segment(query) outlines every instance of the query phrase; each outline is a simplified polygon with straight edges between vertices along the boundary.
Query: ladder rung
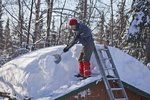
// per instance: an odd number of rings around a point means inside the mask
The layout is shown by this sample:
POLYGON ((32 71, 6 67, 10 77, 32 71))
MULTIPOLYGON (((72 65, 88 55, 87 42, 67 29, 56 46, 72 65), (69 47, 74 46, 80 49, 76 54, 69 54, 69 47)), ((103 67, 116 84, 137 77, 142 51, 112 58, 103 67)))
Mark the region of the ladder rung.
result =
POLYGON ((104 60, 111 60, 111 58, 104 58, 104 60))
POLYGON ((119 78, 106 78, 109 80, 119 80, 119 78))
POLYGON ((101 48, 99 49, 105 51, 109 49, 101 48))
POLYGON ((111 88, 112 91, 116 91, 123 90, 123 88, 111 88))
POLYGON ((104 68, 104 70, 108 70, 112 69, 112 70, 116 68, 109 67, 105 67, 107 68, 104 68))
POLYGON ((116 98, 113 100, 129 100, 126 98, 116 98))
POLYGON ((100 55, 97 55, 96 56, 96 59, 98 63, 98 60, 100 60, 99 62, 99 64, 100 62, 99 67, 103 67, 101 68, 100 69, 101 74, 102 72, 102 76, 104 80, 105 84, 105 86, 108 91, 107 91, 109 95, 110 100, 111 99, 113 98, 113 100, 128 100, 128 98, 125 91, 123 85, 122 87, 122 83, 120 79, 119 78, 117 70, 112 57, 110 51, 108 47, 104 45, 104 47, 103 47, 99 49, 98 48, 99 54, 100 55), (111 71, 110 70, 114 73, 115 76, 113 77, 107 77, 105 71, 109 70, 107 71, 111 71), (122 92, 122 95, 124 96, 119 97, 115 97, 115 92, 122 92), (115 82, 119 85, 115 87, 111 87, 110 81, 115 82), (111 66, 108 66, 106 65, 107 61, 109 62, 111 66), (98 58, 97 56, 99 56, 101 59, 98 59, 98 58), (115 77, 116 76, 118 77, 115 77))

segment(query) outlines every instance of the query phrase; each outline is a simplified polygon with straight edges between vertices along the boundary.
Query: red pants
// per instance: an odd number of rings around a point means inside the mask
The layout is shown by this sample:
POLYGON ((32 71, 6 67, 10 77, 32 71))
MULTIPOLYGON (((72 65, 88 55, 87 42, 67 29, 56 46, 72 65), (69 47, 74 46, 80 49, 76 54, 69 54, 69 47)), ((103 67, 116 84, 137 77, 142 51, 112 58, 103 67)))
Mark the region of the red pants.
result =
POLYGON ((80 75, 84 76, 82 77, 87 77, 91 76, 90 64, 90 60, 92 53, 94 49, 94 46, 85 46, 87 47, 84 46, 81 52, 78 60, 79 62, 79 67, 80 75))
POLYGON ((84 61, 80 62, 79 61, 80 68, 79 66, 80 75, 82 75, 84 77, 90 77, 91 76, 90 63, 91 62, 86 61, 82 62, 84 61))

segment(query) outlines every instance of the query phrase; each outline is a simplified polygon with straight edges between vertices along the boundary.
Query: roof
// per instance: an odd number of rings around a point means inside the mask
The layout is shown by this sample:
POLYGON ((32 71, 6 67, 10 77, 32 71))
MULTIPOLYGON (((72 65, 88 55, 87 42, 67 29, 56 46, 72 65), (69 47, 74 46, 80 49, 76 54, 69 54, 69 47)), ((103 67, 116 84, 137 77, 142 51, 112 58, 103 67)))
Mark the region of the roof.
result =
MULTIPOLYGON (((59 46, 46 48, 38 50, 28 53, 13 60, 9 62, 0 68, 0 92, 4 92, 11 93, 11 95, 16 95, 17 99, 21 99, 25 96, 32 97, 36 98, 34 99, 44 98, 44 100, 49 99, 51 100, 64 95, 79 88, 83 87, 91 83, 100 79, 101 79, 101 74, 96 77, 92 77, 87 79, 83 81, 79 81, 73 76, 78 73, 78 63, 77 59, 79 55, 82 48, 82 46, 80 45, 76 45, 70 49, 67 53, 63 53, 62 56, 62 60, 59 64, 55 64, 54 62, 54 58, 52 55, 57 53, 61 54, 65 46, 59 46)), ((140 62, 139 61, 118 49, 113 47, 109 47, 111 53, 117 69, 120 77, 122 81, 128 84, 137 88, 138 89, 150 94, 150 79, 149 81, 150 74, 150 70, 144 65, 140 62)), ((92 73, 99 73, 96 61, 94 55, 92 55, 91 61, 91 65, 92 73)), ((101 48, 101 45, 97 45, 97 49, 101 48)), ((107 66, 109 66, 109 63, 107 63, 107 66)), ((111 71, 110 74, 111 76, 111 71)))
MULTIPOLYGON (((68 97, 72 95, 76 95, 76 94, 81 92, 95 85, 96 85, 102 81, 103 80, 97 80, 95 81, 90 83, 84 86, 70 92, 64 95, 57 98, 55 99, 58 100, 64 100, 68 97)), ((124 87, 127 88, 132 91, 139 95, 140 95, 147 98, 148 99, 150 99, 150 94, 147 93, 133 86, 131 86, 131 85, 126 83, 122 81, 124 87)))

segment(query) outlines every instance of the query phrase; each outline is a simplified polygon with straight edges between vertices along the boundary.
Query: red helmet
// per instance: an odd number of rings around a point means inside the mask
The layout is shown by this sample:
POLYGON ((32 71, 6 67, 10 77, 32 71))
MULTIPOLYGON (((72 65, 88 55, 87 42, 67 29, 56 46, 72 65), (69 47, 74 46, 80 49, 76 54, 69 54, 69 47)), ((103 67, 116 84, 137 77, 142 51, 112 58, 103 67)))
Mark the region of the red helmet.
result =
POLYGON ((76 20, 78 19, 72 18, 69 23, 69 25, 77 25, 78 21, 76 20))

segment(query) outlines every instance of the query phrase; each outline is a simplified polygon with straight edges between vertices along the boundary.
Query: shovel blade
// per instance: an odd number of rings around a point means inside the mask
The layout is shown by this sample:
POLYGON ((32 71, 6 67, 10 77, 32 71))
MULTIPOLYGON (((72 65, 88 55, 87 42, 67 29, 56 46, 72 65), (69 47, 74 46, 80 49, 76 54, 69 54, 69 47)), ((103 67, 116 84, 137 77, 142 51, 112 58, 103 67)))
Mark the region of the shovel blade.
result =
POLYGON ((53 55, 55 59, 54 62, 57 64, 59 64, 61 60, 61 55, 59 54, 55 54, 53 55))

